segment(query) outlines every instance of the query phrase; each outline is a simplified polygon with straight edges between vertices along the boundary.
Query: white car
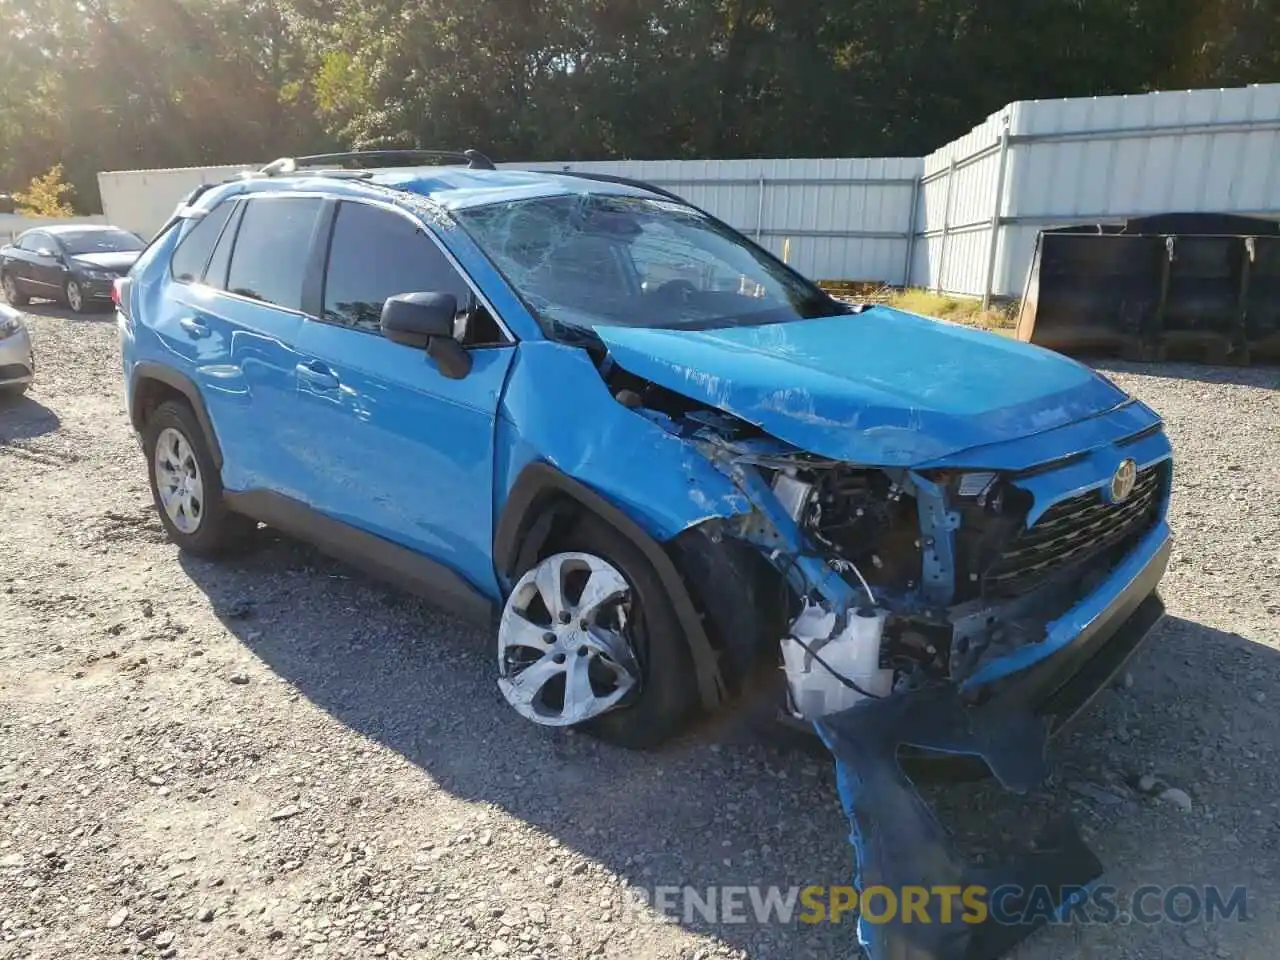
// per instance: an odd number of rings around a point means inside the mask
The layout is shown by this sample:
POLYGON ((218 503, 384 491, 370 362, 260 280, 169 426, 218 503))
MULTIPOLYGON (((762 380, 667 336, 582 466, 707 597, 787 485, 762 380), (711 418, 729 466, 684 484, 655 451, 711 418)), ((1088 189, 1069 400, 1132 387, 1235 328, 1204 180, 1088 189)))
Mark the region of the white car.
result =
POLYGON ((31 340, 21 314, 8 305, 0 304, 0 394, 20 395, 26 391, 33 379, 35 367, 31 340))

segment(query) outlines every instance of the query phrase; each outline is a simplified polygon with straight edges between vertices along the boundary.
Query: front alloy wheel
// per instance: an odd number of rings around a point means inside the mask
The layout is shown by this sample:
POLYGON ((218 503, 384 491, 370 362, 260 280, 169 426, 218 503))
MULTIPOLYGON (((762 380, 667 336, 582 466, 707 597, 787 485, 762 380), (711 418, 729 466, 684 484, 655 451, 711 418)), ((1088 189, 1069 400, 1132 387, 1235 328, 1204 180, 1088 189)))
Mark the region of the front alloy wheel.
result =
POLYGON ((579 724, 615 709, 639 685, 640 670, 628 638, 628 617, 632 600, 631 589, 623 575, 607 561, 586 553, 559 553, 542 561, 519 580, 507 601, 499 627, 499 688, 508 702, 525 718, 545 726, 567 726, 579 724))
POLYGON ((85 300, 83 290, 79 282, 73 279, 68 281, 66 285, 65 294, 67 303, 71 310, 76 313, 82 313, 85 309, 85 300))

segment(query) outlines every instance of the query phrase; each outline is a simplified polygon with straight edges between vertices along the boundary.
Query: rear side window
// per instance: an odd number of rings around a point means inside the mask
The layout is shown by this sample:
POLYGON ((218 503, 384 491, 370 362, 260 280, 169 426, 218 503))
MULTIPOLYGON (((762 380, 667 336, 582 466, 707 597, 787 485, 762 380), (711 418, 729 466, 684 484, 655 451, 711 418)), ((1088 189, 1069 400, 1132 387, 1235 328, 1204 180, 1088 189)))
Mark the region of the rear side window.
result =
POLYGON ((232 293, 292 310, 301 310, 304 279, 310 252, 312 238, 322 201, 314 198, 265 198, 248 201, 242 215, 228 274, 227 290, 232 293))
POLYGON ((173 279, 179 282, 189 283, 202 281, 210 257, 234 206, 234 202, 224 202, 211 210, 195 224, 179 244, 173 255, 170 266, 173 279))

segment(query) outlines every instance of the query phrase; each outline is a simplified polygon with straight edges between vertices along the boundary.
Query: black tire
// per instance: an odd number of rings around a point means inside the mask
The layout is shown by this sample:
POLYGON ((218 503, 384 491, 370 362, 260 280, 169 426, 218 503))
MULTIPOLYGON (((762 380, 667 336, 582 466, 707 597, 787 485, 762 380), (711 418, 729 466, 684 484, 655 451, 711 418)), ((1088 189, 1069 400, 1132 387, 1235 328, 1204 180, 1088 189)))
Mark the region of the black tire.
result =
POLYGON ((64 283, 62 300, 75 314, 87 314, 92 308, 90 303, 83 291, 83 285, 72 277, 64 283), (72 300, 71 290, 73 283, 79 293, 79 306, 73 305, 72 300))
POLYGON ((653 749, 682 731, 693 718, 698 704, 698 691, 692 658, 679 620, 658 576, 640 550, 631 541, 595 515, 585 515, 565 535, 557 538, 552 552, 579 552, 592 554, 610 562, 632 587, 632 604, 629 621, 630 640, 640 665, 641 677, 637 692, 615 709, 582 725, 581 729, 602 740, 631 750, 653 749))
POLYGON ((18 284, 17 279, 10 274, 5 273, 2 280, 5 290, 6 299, 11 306, 16 307, 23 307, 29 305, 30 301, 30 297, 21 293, 18 284), (12 288, 12 295, 10 295, 10 288, 12 288))
POLYGON ((143 433, 143 447, 146 457, 149 482, 157 512, 170 539, 184 551, 195 556, 208 559, 223 557, 244 547, 257 528, 256 521, 232 511, 226 505, 219 471, 212 458, 202 428, 190 407, 185 402, 170 400, 159 405, 147 420, 143 433), (164 507, 157 485, 155 458, 157 440, 166 428, 179 432, 193 452, 199 471, 204 494, 203 511, 197 529, 192 533, 184 533, 174 525, 164 507))

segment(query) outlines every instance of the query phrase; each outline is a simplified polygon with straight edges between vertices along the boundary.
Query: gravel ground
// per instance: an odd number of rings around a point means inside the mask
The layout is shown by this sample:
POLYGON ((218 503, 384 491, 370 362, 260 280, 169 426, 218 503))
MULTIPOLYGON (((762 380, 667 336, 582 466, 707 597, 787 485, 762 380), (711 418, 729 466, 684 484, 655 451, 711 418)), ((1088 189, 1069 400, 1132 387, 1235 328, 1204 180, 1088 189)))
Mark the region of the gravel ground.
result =
MULTIPOLYGON (((744 708, 657 754, 636 755, 524 723, 502 703, 494 682, 493 639, 292 542, 269 538, 248 558, 220 567, 178 556, 152 513, 142 463, 123 412, 114 327, 108 318, 72 319, 47 309, 30 318, 41 368, 29 398, 0 406, 0 957, 473 957, 836 958, 856 956, 852 925, 654 923, 624 908, 627 890, 656 886, 846 884, 852 861, 829 764, 820 753, 786 749, 757 713, 744 708)), ((1054 927, 1022 945, 1016 957, 1275 957, 1279 949, 1280 729, 1274 722, 1280 685, 1280 370, 1107 365, 1116 379, 1164 414, 1179 455, 1174 516, 1179 542, 1164 589, 1171 615, 1123 685, 1105 693, 1085 721, 1054 749, 1055 779, 1027 802, 1005 795, 988 781, 927 790, 963 842, 982 848, 979 835, 1015 833, 1041 813, 1071 808, 1122 892, 1144 883, 1248 886, 1251 922, 1054 927), (1184 792, 1190 811, 1134 789, 1145 773, 1184 792)))

